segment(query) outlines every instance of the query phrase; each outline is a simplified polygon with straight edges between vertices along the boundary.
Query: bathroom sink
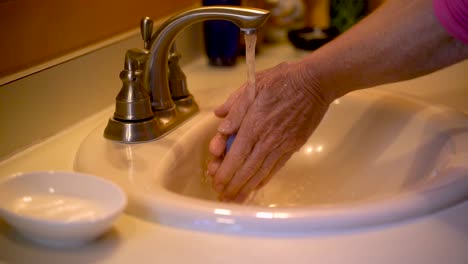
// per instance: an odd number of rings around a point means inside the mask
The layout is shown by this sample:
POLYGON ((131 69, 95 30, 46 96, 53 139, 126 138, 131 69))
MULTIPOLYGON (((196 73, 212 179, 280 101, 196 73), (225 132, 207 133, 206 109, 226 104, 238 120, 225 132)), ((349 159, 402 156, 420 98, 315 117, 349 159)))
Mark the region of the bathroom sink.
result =
POLYGON ((263 189, 254 194, 244 205, 217 201, 216 196, 205 173, 209 155, 207 150, 208 142, 214 134, 219 121, 211 112, 203 111, 163 139, 141 144, 122 144, 106 140, 102 136, 104 124, 91 133, 82 144, 75 160, 75 168, 79 171, 102 176, 115 182, 125 189, 129 197, 128 212, 148 220, 181 227, 214 231, 239 232, 296 233, 349 229, 386 224, 423 216, 465 201, 468 196, 468 116, 447 108, 428 104, 381 91, 358 91, 335 101, 317 129, 307 142, 263 189))

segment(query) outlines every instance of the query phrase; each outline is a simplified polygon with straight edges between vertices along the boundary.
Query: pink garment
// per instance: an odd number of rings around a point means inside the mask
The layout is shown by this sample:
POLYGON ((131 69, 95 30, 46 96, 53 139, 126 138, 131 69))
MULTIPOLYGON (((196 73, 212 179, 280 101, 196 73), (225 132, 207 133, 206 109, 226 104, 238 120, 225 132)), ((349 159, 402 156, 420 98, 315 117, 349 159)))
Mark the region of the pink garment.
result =
POLYGON ((433 0, 433 6, 435 15, 443 26, 451 36, 461 41, 466 44, 468 44, 468 0, 433 0))

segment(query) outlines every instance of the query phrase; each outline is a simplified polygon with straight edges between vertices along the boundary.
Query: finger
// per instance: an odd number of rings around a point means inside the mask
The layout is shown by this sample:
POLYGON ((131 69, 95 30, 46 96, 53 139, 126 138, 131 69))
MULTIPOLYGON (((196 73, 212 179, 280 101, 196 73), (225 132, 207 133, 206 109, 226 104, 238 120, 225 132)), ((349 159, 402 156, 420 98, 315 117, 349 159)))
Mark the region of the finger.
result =
POLYGON ((255 188, 255 190, 258 190, 262 188, 267 184, 270 182, 273 177, 274 173, 272 173, 269 175, 260 182, 255 188))
POLYGON ((244 91, 246 87, 246 84, 245 84, 242 86, 230 95, 226 101, 221 105, 215 108, 214 111, 215 115, 221 118, 222 118, 226 117, 232 107, 232 106, 239 98, 244 91))
POLYGON ((281 168, 283 168, 287 161, 290 159, 294 152, 290 152, 292 153, 285 153, 278 161, 275 165, 273 169, 270 174, 259 183, 255 188, 257 190, 265 186, 281 168))
POLYGON ((257 174, 258 171, 264 162, 268 154, 267 148, 266 150, 259 141, 254 147, 252 151, 247 158, 244 163, 234 174, 232 178, 225 186, 225 187, 220 195, 221 200, 227 200, 225 201, 233 200, 240 189, 248 182, 250 178, 257 174))
POLYGON ((215 175, 222 161, 222 159, 217 157, 215 157, 208 163, 207 170, 207 174, 212 177, 215 175))
POLYGON ((267 156, 261 166, 253 177, 248 180, 238 191, 234 196, 230 197, 232 199, 236 202, 242 202, 248 197, 251 192, 255 190, 260 183, 271 175, 273 175, 273 169, 280 159, 284 156, 283 152, 278 149, 276 149, 267 156))
POLYGON ((234 134, 238 131, 240 126, 243 121, 244 117, 248 111, 253 102, 254 101, 249 98, 250 96, 246 89, 240 96, 236 102, 231 108, 229 112, 221 122, 218 128, 218 132, 227 135, 234 134))
POLYGON ((246 158, 252 150, 256 140, 252 133, 248 133, 245 129, 241 129, 237 135, 232 145, 230 151, 228 151, 216 173, 213 181, 215 190, 220 193, 224 190, 225 186, 231 179, 234 174, 241 166, 246 158))
POLYGON ((219 132, 215 134, 215 135, 212 139, 209 144, 209 151, 213 156, 218 157, 222 156, 224 153, 226 146, 227 137, 219 132))
MULTIPOLYGON (((285 152, 284 147, 288 145, 284 141, 277 133, 267 133, 268 137, 267 138, 256 142, 251 152, 239 169, 235 171, 234 175, 225 187, 221 196, 225 200, 233 200, 245 184, 253 177, 260 177, 259 182, 264 178, 268 176, 270 171, 272 170, 277 161, 281 157, 283 152, 285 152)), ((265 132, 261 129, 260 131, 265 132)))

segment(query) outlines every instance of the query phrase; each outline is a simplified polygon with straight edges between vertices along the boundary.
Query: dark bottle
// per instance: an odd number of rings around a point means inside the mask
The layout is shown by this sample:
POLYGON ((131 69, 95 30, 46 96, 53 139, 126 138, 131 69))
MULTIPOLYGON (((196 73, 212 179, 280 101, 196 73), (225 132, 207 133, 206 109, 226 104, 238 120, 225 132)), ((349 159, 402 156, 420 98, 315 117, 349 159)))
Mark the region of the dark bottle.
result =
MULTIPOLYGON (((233 22, 222 20, 210 20, 204 22, 204 29, 205 49, 211 65, 222 66, 230 66, 235 64, 239 49, 240 29, 233 22)), ((202 2, 204 6, 219 5, 229 5, 240 6, 240 0, 203 0, 202 2)))

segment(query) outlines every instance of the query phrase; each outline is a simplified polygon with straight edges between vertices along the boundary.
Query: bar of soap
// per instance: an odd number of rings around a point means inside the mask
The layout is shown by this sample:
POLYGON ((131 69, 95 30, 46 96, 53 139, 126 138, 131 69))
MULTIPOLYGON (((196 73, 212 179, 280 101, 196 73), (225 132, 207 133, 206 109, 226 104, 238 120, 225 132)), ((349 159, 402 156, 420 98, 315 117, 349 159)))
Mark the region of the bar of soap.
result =
POLYGON ((227 140, 226 145, 225 154, 230 150, 231 146, 234 141, 236 137, 236 136, 234 133, 232 136, 231 134, 227 140))

